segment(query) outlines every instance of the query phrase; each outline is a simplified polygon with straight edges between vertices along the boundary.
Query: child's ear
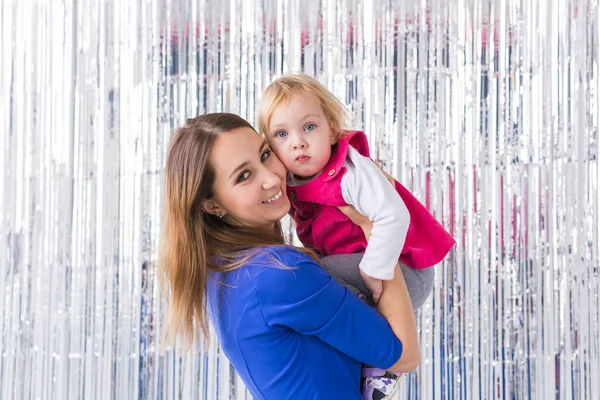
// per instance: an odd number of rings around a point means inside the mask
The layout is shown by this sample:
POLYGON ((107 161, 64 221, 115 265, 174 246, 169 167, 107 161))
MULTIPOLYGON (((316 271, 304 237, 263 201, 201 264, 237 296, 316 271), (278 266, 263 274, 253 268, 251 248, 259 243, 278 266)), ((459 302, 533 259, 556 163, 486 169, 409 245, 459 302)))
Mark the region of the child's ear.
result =
POLYGON ((335 131, 331 130, 330 139, 330 143, 331 145, 335 145, 337 143, 339 135, 339 132, 337 135, 335 131))

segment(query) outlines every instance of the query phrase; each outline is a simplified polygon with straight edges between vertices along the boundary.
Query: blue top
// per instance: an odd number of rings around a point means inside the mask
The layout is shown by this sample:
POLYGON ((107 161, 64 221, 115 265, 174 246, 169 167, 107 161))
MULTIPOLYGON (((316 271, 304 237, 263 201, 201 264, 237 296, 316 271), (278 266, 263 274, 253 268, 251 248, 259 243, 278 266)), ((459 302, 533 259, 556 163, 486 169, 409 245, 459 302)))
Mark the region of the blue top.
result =
POLYGON ((318 264, 302 253, 290 247, 282 246, 262 249, 243 266, 227 274, 214 274, 208 282, 208 309, 211 321, 223 350, 243 380, 255 399, 361 399, 360 390, 361 363, 385 369, 390 367, 400 358, 402 346, 383 317, 335 281, 318 264))

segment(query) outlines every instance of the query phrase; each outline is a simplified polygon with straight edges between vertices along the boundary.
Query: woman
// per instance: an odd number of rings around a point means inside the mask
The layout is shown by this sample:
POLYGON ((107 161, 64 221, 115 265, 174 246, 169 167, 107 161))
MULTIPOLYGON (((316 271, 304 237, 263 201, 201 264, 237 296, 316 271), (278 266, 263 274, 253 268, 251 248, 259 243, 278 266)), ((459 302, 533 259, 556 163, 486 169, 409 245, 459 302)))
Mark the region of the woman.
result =
MULTIPOLYGON (((378 313, 332 279, 322 268, 312 252, 285 245, 279 220, 291 209, 285 190, 285 168, 249 123, 234 114, 209 114, 189 120, 174 133, 170 144, 165 171, 165 197, 160 265, 163 283, 170 285, 170 310, 166 333, 171 344, 179 333, 190 342, 196 335, 198 326, 207 338, 207 313, 210 317, 223 350, 256 399, 306 399, 319 398, 360 399, 360 371, 362 363, 400 373, 411 371, 419 364, 419 351, 413 311, 401 270, 397 266, 393 280, 385 282, 378 306, 378 313)), ((365 234, 369 236, 369 227, 354 214, 345 211, 365 228, 365 234)))

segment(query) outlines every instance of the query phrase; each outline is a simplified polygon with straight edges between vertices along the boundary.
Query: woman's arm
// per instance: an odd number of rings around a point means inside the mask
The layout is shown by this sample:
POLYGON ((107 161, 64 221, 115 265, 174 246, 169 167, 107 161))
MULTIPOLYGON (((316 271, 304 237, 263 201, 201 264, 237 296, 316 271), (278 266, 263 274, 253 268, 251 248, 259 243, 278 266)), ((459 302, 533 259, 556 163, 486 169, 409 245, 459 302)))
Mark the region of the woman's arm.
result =
MULTIPOLYGON (((384 369, 395 366, 403 351, 403 345, 384 317, 338 283, 317 264, 305 255, 291 249, 276 248, 272 254, 278 265, 285 265, 291 268, 265 268, 256 279, 256 289, 263 317, 268 325, 276 329, 287 327, 303 335, 312 335, 354 359, 363 363, 384 369)), ((395 301, 391 298, 384 301, 384 310, 389 301, 395 301)), ((269 258, 264 259, 269 263, 269 258)))
POLYGON ((378 304, 378 310, 387 320, 394 333, 401 342, 403 346, 403 351, 397 362, 389 368, 390 371, 398 373, 404 373, 412 371, 418 367, 420 360, 420 351, 416 323, 414 316, 414 312, 401 269, 398 264, 396 268, 393 280, 389 281, 383 281, 383 291, 378 304))
MULTIPOLYGON (((383 281, 383 291, 378 304, 378 311, 385 317, 397 338, 401 341, 403 348, 402 354, 395 364, 388 369, 393 372, 400 373, 410 372, 418 367, 420 360, 420 352, 416 324, 414 317, 414 313, 404 278, 400 266, 396 265, 393 279, 388 281, 383 281)), ((354 223, 362 228, 368 241, 371 234, 372 222, 362 215, 353 207, 348 206, 343 207, 338 207, 340 211, 350 218, 354 223)))

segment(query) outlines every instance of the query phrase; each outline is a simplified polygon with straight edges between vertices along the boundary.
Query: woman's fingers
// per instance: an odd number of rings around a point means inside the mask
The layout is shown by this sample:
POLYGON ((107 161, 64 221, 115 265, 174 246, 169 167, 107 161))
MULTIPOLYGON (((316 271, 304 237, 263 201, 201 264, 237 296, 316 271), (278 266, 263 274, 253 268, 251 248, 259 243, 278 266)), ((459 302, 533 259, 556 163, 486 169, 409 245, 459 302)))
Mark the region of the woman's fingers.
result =
POLYGON ((346 205, 348 206, 341 206, 337 207, 342 213, 348 217, 351 221, 362 229, 367 241, 370 237, 373 224, 369 219, 361 214, 352 206, 346 205))
POLYGON ((392 185, 393 186, 395 186, 395 179, 385 171, 377 164, 379 168, 386 178, 392 185))

